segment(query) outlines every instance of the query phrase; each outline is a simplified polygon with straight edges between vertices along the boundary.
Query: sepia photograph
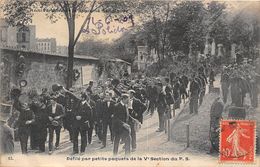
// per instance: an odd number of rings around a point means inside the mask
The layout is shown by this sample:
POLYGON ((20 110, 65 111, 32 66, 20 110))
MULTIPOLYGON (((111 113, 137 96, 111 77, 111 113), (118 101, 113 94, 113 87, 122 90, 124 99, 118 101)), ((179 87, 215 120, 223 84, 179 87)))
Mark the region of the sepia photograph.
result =
POLYGON ((259 167, 260 163, 260 98, 260 1, 253 0, 81 0, 0 0, 0 167, 73 167, 97 167, 125 167, 129 166, 148 167, 218 167, 242 166, 259 167))

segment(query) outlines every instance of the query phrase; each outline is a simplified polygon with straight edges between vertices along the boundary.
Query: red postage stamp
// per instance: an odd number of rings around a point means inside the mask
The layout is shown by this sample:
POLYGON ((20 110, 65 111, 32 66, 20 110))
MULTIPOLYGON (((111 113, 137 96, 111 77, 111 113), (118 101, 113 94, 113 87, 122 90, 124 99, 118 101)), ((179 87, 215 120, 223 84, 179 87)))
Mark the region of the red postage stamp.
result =
POLYGON ((255 146, 256 136, 255 131, 256 127, 256 123, 255 121, 245 120, 222 120, 220 124, 220 143, 219 147, 220 153, 220 161, 221 163, 226 162, 231 162, 253 163, 255 160, 255 146))

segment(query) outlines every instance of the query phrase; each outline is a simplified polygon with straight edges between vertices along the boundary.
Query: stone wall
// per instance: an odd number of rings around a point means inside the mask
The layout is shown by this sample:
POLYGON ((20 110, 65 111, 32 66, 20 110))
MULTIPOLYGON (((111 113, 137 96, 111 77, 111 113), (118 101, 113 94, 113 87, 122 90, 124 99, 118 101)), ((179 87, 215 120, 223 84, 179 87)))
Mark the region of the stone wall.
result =
MULTIPOLYGON (((1 73, 1 97, 4 97, 8 95, 11 88, 14 87, 20 87, 19 85, 20 81, 24 80, 27 81, 27 86, 22 88, 23 92, 26 92, 34 87, 40 94, 42 89, 43 88, 48 88, 48 90, 51 90, 51 86, 54 84, 66 85, 66 77, 67 57, 62 55, 58 55, 47 53, 40 53, 42 52, 16 50, 15 48, 11 49, 7 48, 0 49, 1 73), (21 75, 18 75, 17 70, 18 66, 22 61, 25 64, 23 69, 21 75)), ((73 82, 73 87, 78 87, 89 82, 89 80, 97 81, 98 80, 104 80, 109 77, 110 73, 116 74, 112 78, 116 77, 116 78, 120 77, 118 72, 122 73, 123 69, 128 70, 129 74, 131 73, 131 68, 129 64, 124 68, 126 64, 125 62, 109 61, 109 69, 104 68, 101 75, 98 74, 99 68, 99 60, 91 57, 87 59, 83 58, 74 58, 74 69, 77 69, 80 74, 78 79, 73 82), (82 77, 82 66, 84 71, 84 77, 82 77)))
MULTIPOLYGON (((26 91, 32 88, 36 88, 40 94, 42 88, 46 88, 51 89, 51 86, 56 83, 60 84, 64 86, 66 85, 64 76, 65 72, 56 69, 57 63, 61 63, 65 68, 67 63, 67 58, 65 57, 49 55, 35 53, 27 52, 20 52, 19 56, 18 51, 10 50, 6 50, 2 49, 1 52, 1 60, 4 56, 8 60, 8 64, 10 70, 8 71, 10 84, 11 85, 2 87, 1 96, 4 90, 11 89, 9 88, 15 86, 19 87, 19 83, 22 79, 27 81, 27 86, 23 88, 23 91, 26 91), (22 76, 18 77, 15 70, 18 64, 20 55, 24 56, 25 60, 25 67, 24 72, 22 76)), ((96 61, 91 60, 79 59, 74 59, 74 69, 77 69, 81 73, 81 67, 87 65, 92 65, 94 70, 96 69, 96 61)), ((75 86, 82 86, 82 80, 81 75, 80 73, 80 77, 72 84, 75 86)), ((96 74, 93 70, 91 78, 95 80, 96 74)), ((3 93, 6 94, 7 92, 3 93)))

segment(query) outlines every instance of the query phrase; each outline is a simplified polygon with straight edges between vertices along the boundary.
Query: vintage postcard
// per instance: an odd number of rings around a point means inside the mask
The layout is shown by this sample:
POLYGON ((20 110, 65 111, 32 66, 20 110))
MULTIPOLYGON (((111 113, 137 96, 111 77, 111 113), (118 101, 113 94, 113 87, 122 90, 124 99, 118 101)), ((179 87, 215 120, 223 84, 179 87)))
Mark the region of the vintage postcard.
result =
POLYGON ((112 167, 116 166, 161 167, 196 167, 239 166, 260 167, 260 97, 260 0, 222 0, 218 1, 208 0, 42 0, 0 0, 0 166, 7 167, 59 167, 84 166, 112 167))

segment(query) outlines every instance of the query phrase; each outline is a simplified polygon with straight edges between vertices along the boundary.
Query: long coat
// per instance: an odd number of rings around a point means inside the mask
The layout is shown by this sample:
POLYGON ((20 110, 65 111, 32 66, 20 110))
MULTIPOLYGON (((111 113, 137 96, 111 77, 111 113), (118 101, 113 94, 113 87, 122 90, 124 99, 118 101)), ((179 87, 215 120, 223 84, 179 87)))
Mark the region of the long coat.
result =
POLYGON ((111 100, 110 103, 109 107, 108 108, 107 101, 103 101, 101 104, 101 108, 100 106, 101 111, 100 114, 101 112, 101 117, 102 121, 112 121, 112 116, 114 113, 115 102, 111 100))
POLYGON ((90 128, 90 123, 92 116, 91 108, 90 103, 89 105, 86 101, 85 103, 81 101, 80 102, 78 108, 73 113, 73 124, 72 126, 76 128, 77 127, 79 127, 86 130, 89 128, 90 128), (77 116, 81 116, 81 119, 79 120, 76 119, 77 116))
POLYGON ((123 133, 124 128, 123 124, 127 123, 127 122, 129 118, 127 114, 127 110, 126 106, 123 106, 120 102, 116 104, 115 103, 114 111, 114 115, 112 119, 112 129, 115 134, 115 135, 119 135, 123 133))

